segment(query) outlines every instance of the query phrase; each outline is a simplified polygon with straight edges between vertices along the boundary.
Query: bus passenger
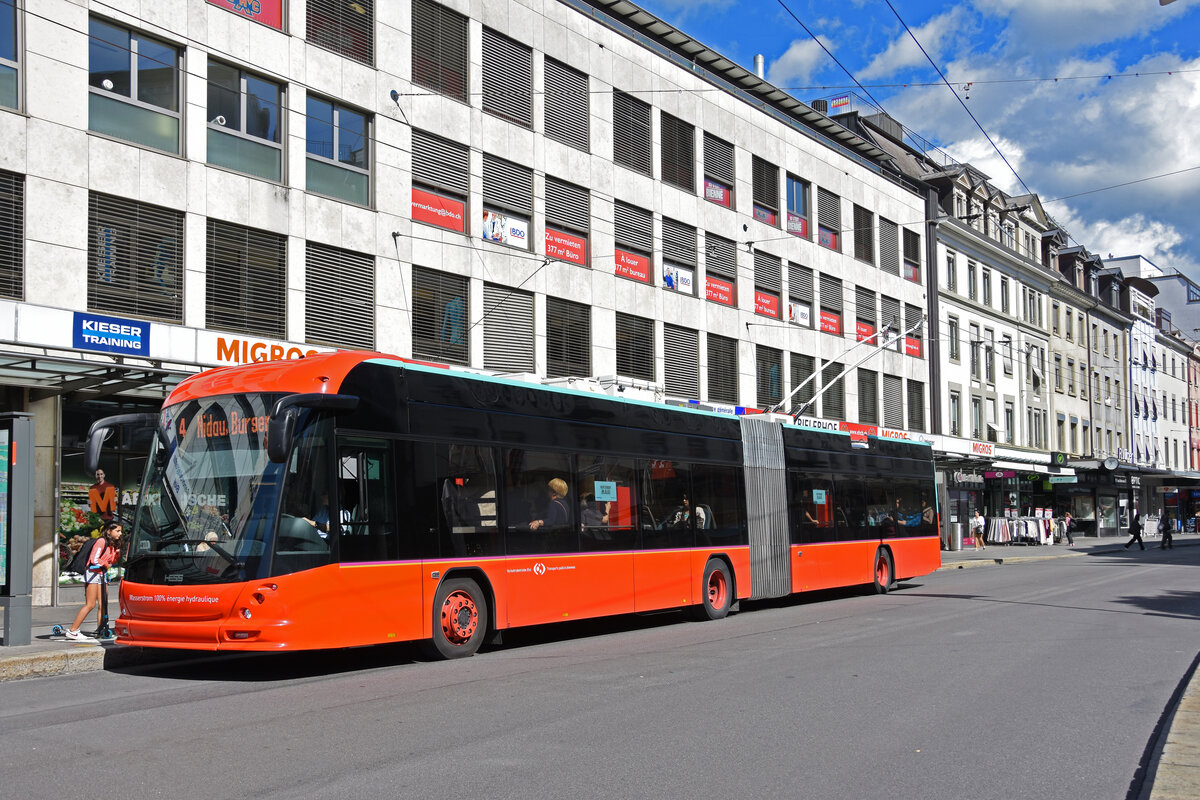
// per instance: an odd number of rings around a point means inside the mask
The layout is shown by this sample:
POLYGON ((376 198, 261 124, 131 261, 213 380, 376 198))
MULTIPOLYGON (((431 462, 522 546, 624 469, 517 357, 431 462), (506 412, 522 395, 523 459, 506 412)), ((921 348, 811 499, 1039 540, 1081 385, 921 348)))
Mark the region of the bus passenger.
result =
POLYGON ((581 500, 581 519, 583 527, 603 527, 608 525, 609 519, 609 503, 596 503, 593 494, 585 494, 581 500))
POLYGON ((546 508, 541 519, 536 519, 530 522, 529 526, 531 530, 537 530, 544 527, 551 528, 566 526, 569 522, 570 517, 565 499, 568 493, 568 485, 562 478, 553 478, 548 483, 549 497, 546 508))
MULTIPOLYGON (((667 527, 674 528, 684 528, 688 526, 692 513, 688 495, 684 493, 681 499, 681 503, 668 522, 667 527)), ((704 508, 697 507, 695 510, 695 524, 698 529, 704 529, 706 520, 704 508)))

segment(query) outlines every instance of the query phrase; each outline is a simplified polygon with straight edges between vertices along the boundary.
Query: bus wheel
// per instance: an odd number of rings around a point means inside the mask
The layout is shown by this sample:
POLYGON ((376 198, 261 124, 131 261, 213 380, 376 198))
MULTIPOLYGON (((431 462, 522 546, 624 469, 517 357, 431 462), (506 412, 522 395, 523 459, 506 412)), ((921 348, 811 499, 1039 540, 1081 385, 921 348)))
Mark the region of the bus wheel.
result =
POLYGON ((876 552, 874 571, 874 589, 877 594, 884 594, 888 592, 894 581, 894 569, 890 552, 881 548, 876 552))
POLYGON ((433 643, 438 654, 448 659, 472 656, 480 647, 486 635, 488 614, 486 598, 477 583, 471 579, 459 578, 444 581, 438 589, 433 607, 433 643))
POLYGON ((715 620, 724 618, 729 612, 733 598, 732 580, 727 566, 722 560, 714 558, 708 560, 704 569, 702 580, 702 602, 696 613, 697 618, 703 620, 715 620))

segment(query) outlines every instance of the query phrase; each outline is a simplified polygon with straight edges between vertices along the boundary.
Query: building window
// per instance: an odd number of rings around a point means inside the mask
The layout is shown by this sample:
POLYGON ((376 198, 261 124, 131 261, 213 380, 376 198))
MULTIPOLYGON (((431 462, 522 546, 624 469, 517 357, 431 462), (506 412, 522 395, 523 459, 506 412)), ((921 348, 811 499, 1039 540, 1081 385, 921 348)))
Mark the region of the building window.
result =
POLYGON ((545 186, 546 204, 545 252, 548 257, 577 264, 585 267, 589 266, 588 253, 588 233, 590 217, 589 196, 587 189, 547 176, 545 186))
POLYGON ((707 300, 729 306, 737 305, 737 252, 735 242, 712 234, 706 234, 706 276, 705 295, 707 300))
POLYGON ((0 170, 0 296, 19 300, 23 299, 24 204, 23 199, 24 177, 18 174, 0 170))
POLYGON ((759 345, 756 348, 756 380, 757 402, 758 407, 765 409, 773 407, 782 401, 782 351, 772 348, 759 345))
POLYGON ((978 396, 971 396, 971 417, 972 433, 971 438, 978 440, 983 440, 983 423, 982 398, 978 396))
POLYGON ((878 424, 878 374, 871 370, 867 370, 860 367, 857 371, 858 379, 858 421, 863 424, 878 424))
POLYGON ((890 428, 899 429, 904 428, 904 414, 903 379, 897 376, 884 374, 882 388, 883 414, 883 425, 890 428))
POLYGON ((979 326, 975 324, 970 324, 969 329, 970 363, 970 375, 975 380, 979 380, 981 376, 981 339, 979 326))
POLYGON ((732 145, 705 132, 704 137, 704 199, 727 208, 732 208, 733 200, 734 170, 734 150, 732 145))
POLYGON ((484 368, 513 373, 531 373, 535 371, 533 293, 489 283, 484 285, 484 298, 483 322, 484 334, 484 368))
POLYGON ((89 130, 170 153, 180 153, 179 50, 172 45, 93 18, 89 22, 89 130))
POLYGON ((589 126, 590 112, 588 78, 585 74, 550 58, 544 58, 544 79, 545 83, 544 110, 546 136, 557 141, 585 152, 589 151, 589 126))
POLYGON ((900 334, 904 329, 902 323, 900 303, 897 299, 884 295, 880 295, 880 318, 884 326, 892 325, 896 332, 894 343, 887 349, 893 349, 897 352, 904 352, 905 340, 900 334))
POLYGON ((1013 376, 1013 343, 1011 334, 1004 334, 1001 339, 1002 361, 1004 374, 1008 376, 1013 376))
POLYGON ((689 192, 695 192, 694 168, 695 164, 695 136, 693 126, 666 113, 661 113, 661 178, 663 182, 677 187, 689 192))
POLYGON ((841 213, 839 196, 822 188, 818 188, 818 243, 823 247, 836 251, 840 250, 839 241, 841 229, 841 213))
POLYGON ((992 302, 991 279, 991 269, 984 268, 981 272, 981 278, 982 300, 983 305, 990 307, 992 302))
POLYGON ((960 361, 960 341, 961 335, 959 318, 951 316, 948 320, 947 326, 948 330, 948 338, 949 358, 953 361, 960 361))
POLYGON ((483 212, 482 238, 499 243, 526 250, 530 249, 529 224, 533 209, 533 173, 529 168, 485 153, 483 157, 483 212))
POLYGON ((208 163, 278 182, 282 181, 283 156, 280 123, 283 91, 279 84, 218 61, 210 60, 208 64, 207 149, 208 163))
POLYGON ((871 343, 876 345, 880 343, 877 338, 873 338, 878 330, 875 292, 858 285, 855 289, 856 342, 871 339, 871 343))
POLYGON ((654 320, 616 312, 616 366, 619 375, 649 382, 653 382, 655 378, 654 351, 654 320))
POLYGON ((907 355, 918 358, 923 358, 923 332, 921 323, 923 318, 923 313, 919 306, 905 304, 904 309, 904 328, 907 332, 904 337, 904 351, 907 355))
POLYGON ((1009 289, 1009 280, 1007 276, 1002 276, 1000 279, 1000 289, 1001 311, 1006 314, 1010 312, 1009 289))
POLYGON ((809 194, 810 186, 807 182, 788 173, 786 182, 787 232, 805 239, 809 239, 809 227, 810 223, 809 208, 809 194))
POLYGON ((995 332, 991 329, 984 329, 984 373, 985 381, 990 384, 995 384, 995 332))
POLYGON ((967 267, 968 299, 972 300, 976 300, 978 295, 977 278, 977 267, 976 263, 972 261, 968 261, 967 267))
POLYGON ((765 224, 778 227, 779 221, 779 168, 775 165, 754 155, 752 159, 752 195, 753 203, 752 214, 756 220, 765 224))
POLYGON ((466 17, 430 0, 412 0, 412 79, 414 83, 441 94, 466 102, 468 83, 468 21, 466 17))
POLYGON ((469 329, 468 282, 467 278, 413 265, 413 313, 412 348, 414 357, 455 364, 467 364, 469 356, 469 329))
POLYGON ((484 111, 527 128, 532 128, 532 48, 485 27, 482 33, 482 107, 484 111))
POLYGON ((207 223, 206 327, 252 335, 285 339, 286 255, 286 236, 209 219, 207 223))
POLYGON ((591 343, 590 306, 547 295, 546 303, 547 377, 587 376, 591 374, 591 364, 590 359, 591 343))
POLYGON ((820 398, 822 409, 822 417, 828 419, 845 420, 845 400, 844 377, 840 376, 845 366, 837 362, 827 362, 822 369, 820 378, 822 385, 823 393, 820 398))
POLYGON ((754 254, 755 308, 756 314, 779 319, 781 315, 780 302, 782 286, 782 262, 779 257, 756 250, 754 254))
POLYGON ((664 217, 662 224, 663 287, 672 290, 687 294, 695 295, 695 273, 697 265, 697 230, 693 227, 664 217))
POLYGON ((708 400, 714 402, 737 403, 737 380, 738 372, 736 340, 709 333, 707 337, 707 350, 708 400))
POLYGON ((808 328, 812 328, 813 294, 813 273, 811 269, 798 264, 788 263, 788 296, 789 300, 788 321, 793 324, 808 328))
POLYGON ((652 283, 650 255, 653 250, 653 218, 650 212, 616 199, 614 203, 614 232, 615 250, 614 255, 615 275, 648 284, 652 283))
POLYGON ((0 0, 0 105, 18 109, 19 93, 19 70, 18 55, 20 51, 18 44, 18 22, 16 6, 14 0, 0 0))
POLYGON ((91 193, 89 197, 88 286, 88 309, 95 311, 104 311, 177 323, 182 323, 183 300, 184 216, 182 212, 161 208, 103 194, 91 193))
POLYGON ((952 252, 947 252, 946 257, 946 289, 951 292, 957 292, 957 281, 956 254, 952 252))
MULTIPOLYGON (((791 367, 790 372, 790 391, 795 393, 790 397, 791 408, 784 410, 790 413, 794 413, 812 401, 816 390, 815 382, 812 378, 815 370, 815 361, 814 356, 792 352, 790 356, 791 367)), ((807 412, 812 411, 811 407, 803 409, 807 412)))
POLYGON ((690 399, 700 399, 699 374, 699 335, 697 330, 666 324, 664 324, 664 375, 665 391, 668 396, 690 399))
POLYGON ((924 382, 908 379, 907 384, 908 430, 922 432, 926 430, 925 416, 924 412, 926 404, 925 389, 924 382))
POLYGON ((341 0, 307 0, 306 27, 308 42, 369 66, 373 64, 373 0, 356 0, 348 3, 341 0))
POLYGON ((961 396, 958 391, 952 390, 949 393, 948 411, 949 415, 950 434, 953 436, 961 436, 961 396))
POLYGON ((306 186, 308 191, 364 206, 369 205, 370 191, 370 122, 366 114, 318 97, 308 96, 307 101, 307 135, 306 186))
POLYGON ((466 146, 414 129, 412 133, 412 191, 411 212, 413 221, 425 223, 459 232, 466 232, 467 199, 469 184, 469 152, 466 146))
POLYGON ((899 227, 895 222, 879 217, 879 267, 883 273, 900 276, 899 227))
POLYGON ((651 110, 649 104, 626 93, 613 89, 613 114, 614 162, 646 176, 652 176, 651 139, 651 110))
POLYGON ((853 225, 854 257, 859 260, 874 265, 874 214, 864 207, 853 204, 853 225))
POLYGON ((306 246, 305 281, 305 342, 342 348, 372 350, 375 346, 375 270, 373 256, 309 241, 306 246))
POLYGON ((842 282, 833 276, 822 274, 819 281, 820 287, 820 328, 822 332, 840 336, 842 332, 842 315, 843 311, 842 288, 842 282))

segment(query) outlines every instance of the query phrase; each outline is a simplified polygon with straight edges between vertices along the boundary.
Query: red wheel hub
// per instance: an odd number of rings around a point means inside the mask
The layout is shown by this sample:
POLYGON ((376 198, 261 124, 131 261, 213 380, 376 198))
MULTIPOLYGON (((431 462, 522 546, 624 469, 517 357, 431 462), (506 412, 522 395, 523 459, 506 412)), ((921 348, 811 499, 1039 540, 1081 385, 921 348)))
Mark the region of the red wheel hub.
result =
POLYGON ((707 587, 707 598, 710 606, 716 609, 720 609, 725 606, 728 589, 728 585, 724 573, 719 570, 714 570, 709 577, 707 587))
POLYGON ((890 581, 888 562, 885 558, 879 558, 876 567, 876 579, 879 584, 886 586, 890 581))
POLYGON ((467 593, 460 591, 455 591, 448 596, 444 602, 440 613, 442 631, 448 641, 457 644, 463 644, 470 640, 478 628, 479 620, 478 609, 473 598, 467 593))

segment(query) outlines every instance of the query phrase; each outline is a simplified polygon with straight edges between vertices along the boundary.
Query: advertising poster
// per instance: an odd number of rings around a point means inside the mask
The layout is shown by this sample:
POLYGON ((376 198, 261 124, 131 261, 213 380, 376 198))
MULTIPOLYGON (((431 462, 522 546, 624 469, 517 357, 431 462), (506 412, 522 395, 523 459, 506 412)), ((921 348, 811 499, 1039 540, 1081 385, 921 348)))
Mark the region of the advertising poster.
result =
POLYGON ((240 15, 278 30, 282 30, 282 10, 283 0, 208 0, 209 3, 226 9, 240 15))
POLYGON ((803 238, 808 238, 808 220, 792 212, 788 212, 787 217, 787 228, 788 232, 803 238))
POLYGON ((694 274, 692 270, 672 264, 666 264, 664 268, 664 276, 663 281, 666 288, 688 294, 694 294, 694 274))
POLYGON ((650 284, 650 259, 646 256, 615 248, 615 275, 650 284))
MULTIPOLYGON (((876 332, 874 326, 867 323, 856 321, 856 340, 860 342, 869 339, 874 336, 876 332)), ((871 343, 875 345, 876 341, 872 339, 871 343)))
POLYGON ((413 187, 412 192, 412 220, 459 232, 465 232, 465 203, 434 193, 413 187))
POLYGON ((706 178, 704 181, 704 196, 706 200, 728 208, 731 207, 731 192, 729 188, 721 184, 706 178))
POLYGON ((587 251, 587 241, 583 237, 546 227, 544 240, 546 257, 552 258, 584 266, 588 266, 587 251))
POLYGON ((732 306, 734 303, 734 285, 730 281, 712 276, 706 276, 706 299, 722 304, 732 306))
POLYGON ((483 239, 524 249, 528 249, 528 222, 522 218, 502 213, 497 211, 485 209, 483 213, 483 225, 481 235, 483 239))
POLYGON ((811 308, 808 304, 796 302, 789 303, 789 322, 806 327, 811 327, 811 308))
POLYGON ((832 312, 822 310, 820 313, 820 329, 822 332, 841 335, 841 321, 840 316, 832 312))
POLYGON ((779 298, 771 294, 756 290, 755 293, 755 313, 779 319, 779 298))

